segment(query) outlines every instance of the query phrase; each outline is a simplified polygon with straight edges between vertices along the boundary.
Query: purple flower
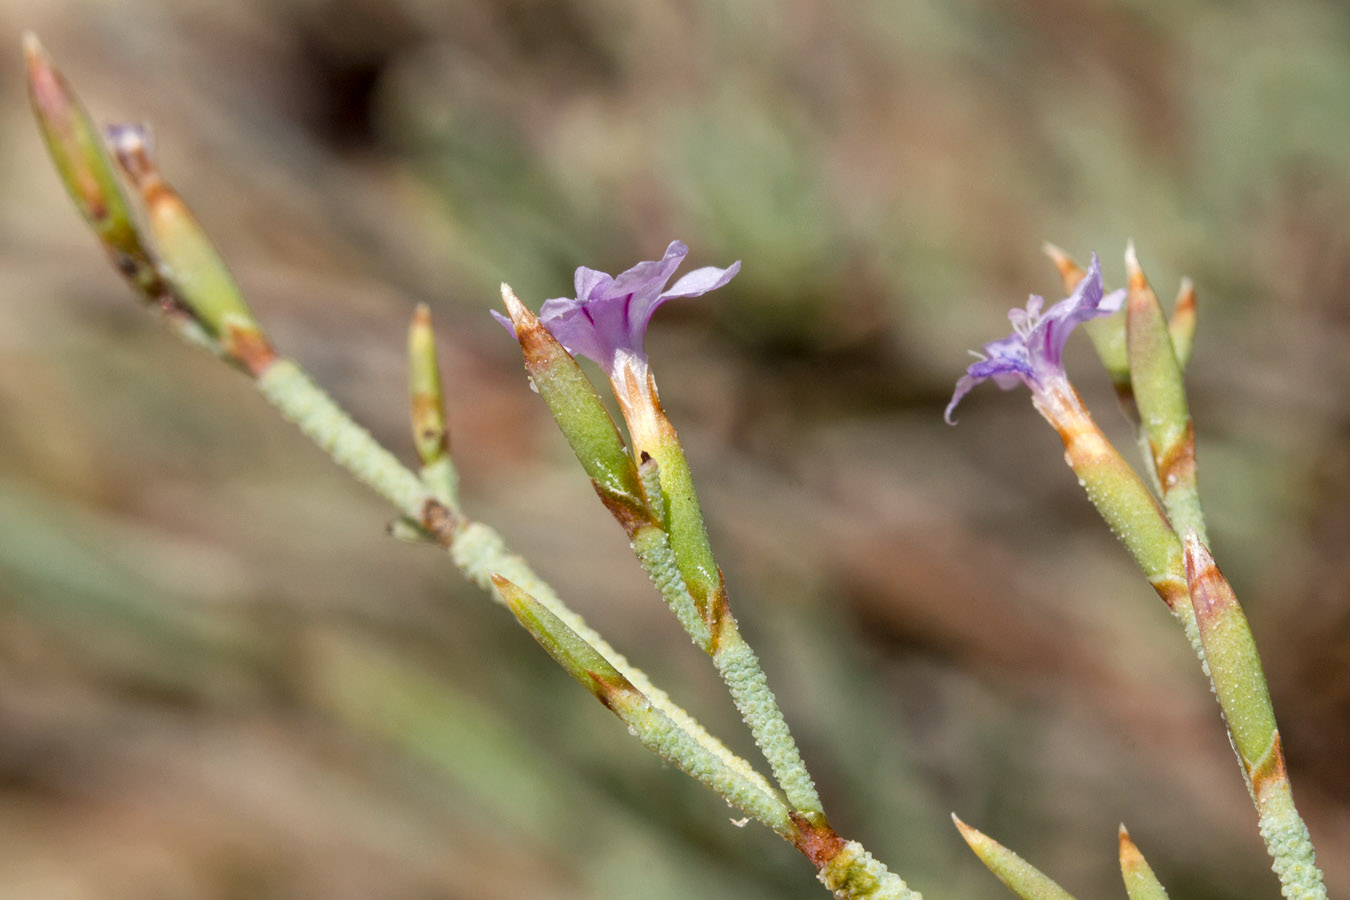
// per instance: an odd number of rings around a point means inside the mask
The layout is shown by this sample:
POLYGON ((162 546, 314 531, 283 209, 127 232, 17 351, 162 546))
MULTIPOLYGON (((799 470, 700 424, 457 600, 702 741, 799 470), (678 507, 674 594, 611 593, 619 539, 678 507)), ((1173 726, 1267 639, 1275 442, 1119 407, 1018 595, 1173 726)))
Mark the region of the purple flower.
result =
POLYGON ((1037 400, 1064 393, 1067 382, 1062 363, 1062 351, 1069 335, 1078 324, 1119 311, 1126 293, 1120 289, 1104 296, 1098 259, 1094 252, 1088 272, 1070 295, 1042 314, 1043 298, 1034 294, 1030 297, 1026 309, 1013 309, 1008 315, 1015 331, 1006 337, 986 344, 982 353, 974 353, 978 358, 958 381, 943 418, 950 424, 956 424, 951 415, 963 397, 980 382, 991 379, 1002 389, 1008 390, 1020 383, 1027 385, 1037 400))
POLYGON ((669 299, 699 296, 727 284, 740 270, 739 260, 727 268, 705 267, 688 272, 666 291, 666 285, 689 251, 685 244, 673 240, 661 260, 641 262, 615 277, 586 267, 579 267, 575 274, 576 298, 547 299, 540 310, 540 321, 572 354, 585 356, 599 364, 613 379, 625 359, 645 368, 644 335, 650 319, 657 308, 669 299))

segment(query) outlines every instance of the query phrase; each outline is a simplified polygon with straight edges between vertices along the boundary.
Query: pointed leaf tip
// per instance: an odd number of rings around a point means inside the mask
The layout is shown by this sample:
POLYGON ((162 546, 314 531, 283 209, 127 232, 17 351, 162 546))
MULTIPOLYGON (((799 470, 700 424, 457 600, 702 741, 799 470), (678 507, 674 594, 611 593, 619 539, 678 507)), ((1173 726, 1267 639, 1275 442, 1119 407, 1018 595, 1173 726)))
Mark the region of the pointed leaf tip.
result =
POLYGON ((966 824, 953 814, 953 821, 963 837, 982 863, 1022 900, 1073 900, 1072 896, 1051 879, 1010 850, 978 830, 966 824))
POLYGON ((502 299, 507 308, 513 322, 518 322, 522 319, 527 322, 535 317, 520 300, 508 283, 502 282, 500 288, 502 299))
POLYGON ((1066 291, 1073 291, 1087 272, 1080 266, 1060 247, 1048 241, 1043 243, 1042 250, 1048 256, 1059 272, 1066 291))
POLYGON ((1122 869, 1126 866, 1127 860, 1132 863, 1137 859, 1142 859, 1139 849, 1132 840, 1124 823, 1120 823, 1118 831, 1118 840, 1122 869))
POLYGON ((1194 284, 1190 278, 1182 277, 1174 307, 1168 322, 1169 331, 1179 366, 1184 369, 1190 360, 1197 321, 1197 302, 1194 284))
POLYGON ((1126 828, 1122 822, 1119 831, 1119 852, 1122 877, 1130 900, 1167 900, 1168 895, 1158 880, 1137 846, 1130 837, 1126 828))
POLYGON ((62 74, 53 64, 35 36, 30 32, 25 34, 23 42, 30 105, 57 173, 81 214, 104 243, 119 254, 141 256, 143 252, 118 175, 97 127, 62 74))
POLYGON ((26 62, 30 67, 46 59, 46 53, 36 34, 30 30, 25 30, 21 37, 21 43, 26 62))
POLYGON ((1132 293, 1150 290, 1149 282, 1139 263, 1134 243, 1131 238, 1127 243, 1125 254, 1125 263, 1129 288, 1132 293))

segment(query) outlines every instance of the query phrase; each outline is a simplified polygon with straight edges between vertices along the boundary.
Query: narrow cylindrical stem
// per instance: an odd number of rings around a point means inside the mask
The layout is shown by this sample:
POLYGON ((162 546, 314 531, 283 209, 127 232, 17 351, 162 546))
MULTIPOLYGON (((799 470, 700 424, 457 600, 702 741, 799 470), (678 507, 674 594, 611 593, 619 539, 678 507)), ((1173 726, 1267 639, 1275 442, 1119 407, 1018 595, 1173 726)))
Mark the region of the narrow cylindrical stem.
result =
POLYGON ((742 637, 728 612, 722 620, 721 631, 714 654, 714 662, 735 703, 793 808, 804 813, 823 818, 823 810, 819 796, 755 653, 742 637))
POLYGON ((279 358, 257 378, 257 386, 264 396, 286 419, 294 424, 338 464, 397 508, 404 515, 422 524, 429 503, 437 503, 418 477, 385 448, 365 429, 359 425, 291 360, 279 358))
POLYGON ((922 895, 909 887, 899 876, 888 870, 886 866, 875 859, 861 844, 849 840, 831 860, 819 869, 817 878, 841 900, 922 900, 922 895))

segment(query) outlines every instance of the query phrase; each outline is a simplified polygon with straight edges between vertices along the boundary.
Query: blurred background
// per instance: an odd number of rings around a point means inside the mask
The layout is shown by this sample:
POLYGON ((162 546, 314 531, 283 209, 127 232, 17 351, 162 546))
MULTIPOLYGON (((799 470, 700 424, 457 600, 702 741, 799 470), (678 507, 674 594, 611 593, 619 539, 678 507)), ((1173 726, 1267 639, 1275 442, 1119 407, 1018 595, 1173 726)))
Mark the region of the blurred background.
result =
MULTIPOLYGON (((692 266, 744 263, 729 288, 662 309, 647 343, 667 408, 686 441, 740 622, 761 656, 836 823, 932 898, 1006 897, 948 823, 953 809, 1085 898, 1121 897, 1115 831, 1123 820, 1174 897, 1275 897, 1278 890, 1208 687, 1179 631, 1080 493, 1055 437, 1020 392, 975 391, 953 430, 940 417, 968 349, 1007 332, 1006 310, 1032 292, 1063 296, 1040 241, 1102 255, 1108 282, 1120 284, 1127 236, 1166 303, 1184 273, 1197 282, 1201 320, 1189 381, 1215 552, 1245 602, 1266 661, 1294 783, 1334 895, 1350 892, 1350 301, 1350 12, 1339 2, 1176 4, 1167 2, 708 0, 279 0, 229 3, 8 0, 0 10, 0 47, 11 48, 0 94, 0 658, 0 896, 28 899, 823 897, 805 860, 760 827, 733 828, 723 802, 650 756, 436 552, 386 538, 389 511, 279 420, 239 375, 179 343, 133 302, 57 184, 26 108, 18 38, 34 29, 100 120, 153 122, 163 165, 214 235, 276 341, 409 461, 403 344, 414 302, 432 305, 444 358, 455 452, 470 513, 496 526, 607 636, 737 749, 754 752, 707 663, 672 623, 523 378, 516 347, 486 315, 504 278, 532 305, 569 292, 577 264, 617 272, 684 239, 692 266)), ((1133 441, 1085 340, 1069 352, 1076 383, 1123 450, 1133 441)))

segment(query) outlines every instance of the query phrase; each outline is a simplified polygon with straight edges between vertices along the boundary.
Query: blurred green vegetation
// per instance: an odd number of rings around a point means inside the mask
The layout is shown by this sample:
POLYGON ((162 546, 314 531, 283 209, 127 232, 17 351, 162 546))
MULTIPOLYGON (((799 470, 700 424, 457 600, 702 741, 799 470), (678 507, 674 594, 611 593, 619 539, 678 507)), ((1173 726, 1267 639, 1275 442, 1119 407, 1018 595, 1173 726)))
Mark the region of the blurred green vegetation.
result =
MULTIPOLYGON (((1332 0, 1228 4, 763 0, 728 2, 293 0, 231 4, 11 0, 0 13, 12 77, 1 82, 0 371, 0 895, 30 898, 819 897, 807 863, 763 830, 733 828, 720 801, 653 759, 434 552, 385 539, 387 512, 273 416, 238 375, 176 343, 130 301, 51 175, 21 91, 18 34, 35 29, 99 118, 153 121, 164 166, 213 233, 275 339, 408 460, 402 336, 415 301, 431 303, 441 339, 455 451, 471 512, 499 527, 595 625, 737 748, 752 751, 712 674, 659 604, 522 378, 515 349, 486 315, 504 279, 530 304, 569 293, 576 264, 616 272, 682 238, 695 266, 743 261, 743 274, 714 297, 664 307, 648 342, 664 401, 687 442, 741 625, 760 652, 837 825, 934 898, 1003 896, 948 823, 951 809, 1083 896, 1121 896, 1114 837, 1122 819, 1174 897, 1237 898, 1277 889, 1210 695, 1179 633, 1079 494, 1054 437, 1020 395, 978 390, 953 431, 940 418, 966 350, 1004 332, 1006 308, 1058 284, 1038 245, 1050 238, 1083 259, 1095 248, 1117 284, 1129 235, 1163 297, 1188 273, 1199 287, 1200 327, 1189 379, 1216 555, 1244 599, 1265 656, 1295 785, 1335 895, 1350 891, 1350 612, 1350 302, 1350 12, 1332 0)), ((1130 444, 1090 353, 1073 347, 1069 365, 1099 418, 1130 444)))

